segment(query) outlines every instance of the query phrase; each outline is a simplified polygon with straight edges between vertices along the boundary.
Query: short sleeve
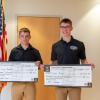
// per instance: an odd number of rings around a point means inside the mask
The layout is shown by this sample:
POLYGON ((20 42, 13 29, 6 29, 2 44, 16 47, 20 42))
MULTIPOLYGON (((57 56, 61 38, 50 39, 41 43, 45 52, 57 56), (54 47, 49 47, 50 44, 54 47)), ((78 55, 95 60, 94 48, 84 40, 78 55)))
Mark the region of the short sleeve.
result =
POLYGON ((43 63, 43 62, 39 51, 38 50, 37 59, 37 60, 41 62, 42 65, 43 63))
POLYGON ((11 50, 9 57, 8 61, 9 60, 10 61, 14 61, 14 50, 11 50))
POLYGON ((81 43, 80 48, 79 55, 80 59, 86 59, 86 56, 85 47, 84 43, 81 43))
POLYGON ((51 54, 51 61, 53 61, 57 60, 57 55, 55 46, 53 44, 51 54))

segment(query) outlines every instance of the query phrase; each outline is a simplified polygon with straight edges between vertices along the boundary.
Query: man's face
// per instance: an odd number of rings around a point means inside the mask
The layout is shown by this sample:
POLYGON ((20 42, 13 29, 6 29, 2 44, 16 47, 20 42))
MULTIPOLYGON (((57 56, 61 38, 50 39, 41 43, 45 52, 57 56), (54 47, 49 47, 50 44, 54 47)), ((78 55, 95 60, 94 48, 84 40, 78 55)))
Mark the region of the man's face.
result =
POLYGON ((19 36, 21 44, 24 45, 28 45, 29 43, 30 38, 31 38, 29 33, 27 32, 21 32, 19 36))
POLYGON ((71 35, 72 27, 72 25, 68 23, 61 23, 60 28, 61 37, 67 37, 71 35))

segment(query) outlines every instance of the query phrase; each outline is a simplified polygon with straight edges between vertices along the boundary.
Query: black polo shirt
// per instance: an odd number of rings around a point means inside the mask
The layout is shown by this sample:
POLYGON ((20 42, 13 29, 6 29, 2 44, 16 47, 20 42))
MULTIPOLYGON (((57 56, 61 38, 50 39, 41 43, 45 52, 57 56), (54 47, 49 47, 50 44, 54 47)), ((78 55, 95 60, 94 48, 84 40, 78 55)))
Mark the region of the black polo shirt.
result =
POLYGON ((51 59, 52 61, 56 61, 57 59, 58 64, 80 64, 80 59, 86 59, 85 48, 84 44, 82 44, 84 43, 80 41, 75 39, 72 37, 71 36, 71 41, 67 43, 67 42, 62 39, 53 45, 52 48, 51 59))
POLYGON ((9 61, 41 61, 42 64, 42 60, 40 54, 38 50, 34 48, 29 44, 29 47, 25 50, 23 49, 21 45, 19 45, 13 49, 12 50, 9 57, 9 61))

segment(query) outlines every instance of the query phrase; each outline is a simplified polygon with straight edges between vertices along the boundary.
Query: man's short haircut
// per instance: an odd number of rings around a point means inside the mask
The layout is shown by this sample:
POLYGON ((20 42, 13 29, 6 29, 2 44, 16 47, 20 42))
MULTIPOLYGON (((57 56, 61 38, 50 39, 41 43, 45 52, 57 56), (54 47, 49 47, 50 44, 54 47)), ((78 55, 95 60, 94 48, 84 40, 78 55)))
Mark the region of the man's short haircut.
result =
POLYGON ((67 18, 65 18, 60 21, 60 25, 63 23, 70 23, 68 24, 72 25, 72 23, 71 19, 67 18))
POLYGON ((28 33, 29 33, 30 36, 30 30, 27 28, 21 28, 19 31, 19 36, 21 32, 28 33))

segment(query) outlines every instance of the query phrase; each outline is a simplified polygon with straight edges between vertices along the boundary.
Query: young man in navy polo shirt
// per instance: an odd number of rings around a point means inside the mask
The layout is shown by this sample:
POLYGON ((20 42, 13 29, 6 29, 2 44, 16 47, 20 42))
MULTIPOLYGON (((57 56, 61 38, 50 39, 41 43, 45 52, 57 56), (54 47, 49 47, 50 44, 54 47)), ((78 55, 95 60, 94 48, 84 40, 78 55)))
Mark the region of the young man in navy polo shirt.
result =
MULTIPOLYGON (((30 44, 29 41, 31 39, 30 30, 27 28, 22 28, 19 30, 19 34, 20 44, 16 47, 12 49, 9 57, 9 61, 28 61, 26 62, 31 61, 36 62, 37 65, 39 65, 43 62, 42 61, 39 51, 30 44)), ((23 82, 17 83, 19 82, 14 82, 12 88, 12 100, 23 100, 23 98, 26 100, 35 100, 36 98, 36 91, 35 84, 33 82, 27 83, 29 82, 23 82)), ((42 68, 41 65, 40 67, 42 68)))
MULTIPOLYGON (((86 59, 85 48, 84 43, 76 39, 75 40, 71 34, 72 29, 73 29, 72 25, 72 21, 70 19, 66 18, 64 19, 62 19, 60 23, 60 30, 61 36, 61 40, 60 40, 53 45, 52 48, 51 59, 54 65, 55 64, 81 64, 79 63, 83 64, 87 64, 88 63, 86 59)), ((69 100, 81 100, 81 88, 72 88, 62 87, 64 88, 58 87, 56 90, 56 100, 67 100, 68 93, 69 95, 69 100)))

